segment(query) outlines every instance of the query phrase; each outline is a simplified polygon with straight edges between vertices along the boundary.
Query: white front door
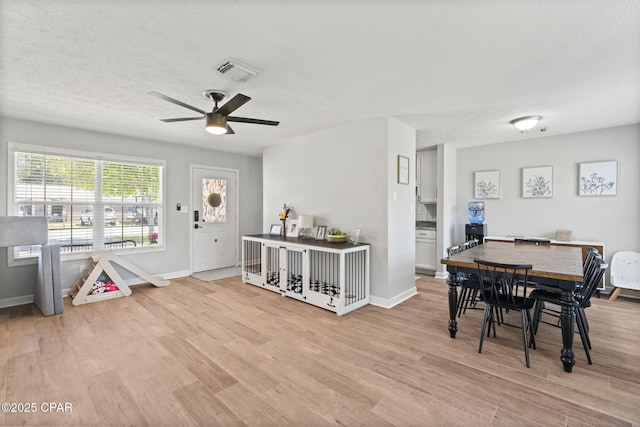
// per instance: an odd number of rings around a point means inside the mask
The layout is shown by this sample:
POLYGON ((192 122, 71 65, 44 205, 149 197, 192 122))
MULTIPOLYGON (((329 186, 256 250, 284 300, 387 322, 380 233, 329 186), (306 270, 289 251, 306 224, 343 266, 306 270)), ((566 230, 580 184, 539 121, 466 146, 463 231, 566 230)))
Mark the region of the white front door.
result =
POLYGON ((237 171, 192 166, 192 206, 191 219, 193 272, 197 272, 235 266, 237 262, 236 250, 237 252, 236 199, 237 171))

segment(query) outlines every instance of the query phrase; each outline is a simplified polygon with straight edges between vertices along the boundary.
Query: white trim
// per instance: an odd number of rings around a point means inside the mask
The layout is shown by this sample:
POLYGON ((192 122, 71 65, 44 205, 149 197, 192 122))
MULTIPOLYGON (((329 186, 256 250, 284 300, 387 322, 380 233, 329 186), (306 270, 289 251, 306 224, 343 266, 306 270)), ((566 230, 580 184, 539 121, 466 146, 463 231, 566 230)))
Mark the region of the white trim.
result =
POLYGON ((166 280, 168 280, 190 276, 192 274, 187 270, 183 270, 179 271, 173 272, 157 275, 166 280))
MULTIPOLYGON (((109 252, 119 256, 136 255, 146 253, 163 252, 168 249, 163 245, 159 246, 153 246, 143 247, 139 249, 132 249, 128 248, 120 249, 114 249, 109 252)), ((15 259, 9 253, 9 260, 8 267, 24 266, 29 265, 38 265, 38 256, 27 257, 23 258, 15 259)), ((60 263, 89 259, 94 251, 89 252, 61 253, 62 258, 60 263)), ((12 249, 8 248, 8 253, 12 249)))
POLYGON ((34 303, 36 297, 32 294, 26 295, 15 297, 0 299, 0 308, 5 308, 34 303))
POLYGON ((61 148, 19 143, 13 142, 8 142, 9 156, 9 161, 11 157, 10 154, 14 151, 21 151, 39 154, 48 154, 66 156, 73 156, 79 158, 91 159, 107 161, 130 162, 138 162, 151 165, 166 167, 166 162, 165 160, 133 156, 102 153, 79 150, 61 148))
MULTIPOLYGON (((12 142, 7 143, 7 201, 5 215, 10 215, 14 207, 15 189, 15 152, 26 152, 38 154, 65 156, 104 161, 110 161, 126 163, 138 163, 151 166, 161 167, 160 185, 161 191, 159 195, 160 200, 149 204, 160 208, 162 220, 159 231, 162 238, 162 244, 151 247, 142 247, 138 249, 132 249, 112 250, 116 254, 138 254, 150 252, 165 251, 167 246, 166 233, 167 218, 166 187, 166 160, 125 155, 109 154, 62 148, 12 142)), ((37 257, 20 258, 16 259, 12 248, 7 249, 7 266, 10 267, 37 264, 37 257)), ((85 259, 90 256, 90 252, 82 252, 80 253, 61 253, 61 261, 67 261, 85 259)), ((97 206, 105 205, 101 199, 96 198, 93 204, 97 206)), ((100 183, 97 183, 97 187, 101 187, 100 183)), ((95 244, 101 242, 93 240, 95 244)), ((73 200, 68 202, 73 205, 73 200)))
POLYGON ((378 297, 371 295, 369 303, 373 305, 388 309, 392 308, 397 305, 414 296, 417 295, 417 288, 415 286, 403 292, 390 299, 386 299, 378 297))
POLYGON ((441 279, 446 280, 448 277, 448 272, 444 271, 446 272, 437 271, 435 274, 435 278, 437 279, 441 279))

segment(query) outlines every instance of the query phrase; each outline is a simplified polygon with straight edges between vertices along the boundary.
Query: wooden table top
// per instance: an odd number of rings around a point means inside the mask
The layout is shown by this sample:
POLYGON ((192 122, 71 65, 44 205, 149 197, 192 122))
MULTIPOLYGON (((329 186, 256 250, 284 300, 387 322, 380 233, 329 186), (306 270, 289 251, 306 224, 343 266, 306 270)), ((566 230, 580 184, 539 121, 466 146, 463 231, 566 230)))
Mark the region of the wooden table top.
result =
POLYGON ((265 240, 298 244, 302 245, 319 247, 333 249, 350 249, 355 247, 370 246, 369 243, 361 243, 353 244, 347 241, 343 242, 329 242, 325 240, 317 240, 313 238, 289 237, 284 237, 280 235, 260 234, 256 234, 254 235, 246 235, 245 237, 259 238, 265 240))
POLYGON ((582 281, 583 269, 582 252, 579 247, 561 246, 549 246, 509 243, 511 242, 487 242, 441 260, 442 264, 467 268, 476 268, 475 258, 493 262, 512 264, 531 264, 533 268, 530 272, 529 276, 543 277, 567 281, 582 281))

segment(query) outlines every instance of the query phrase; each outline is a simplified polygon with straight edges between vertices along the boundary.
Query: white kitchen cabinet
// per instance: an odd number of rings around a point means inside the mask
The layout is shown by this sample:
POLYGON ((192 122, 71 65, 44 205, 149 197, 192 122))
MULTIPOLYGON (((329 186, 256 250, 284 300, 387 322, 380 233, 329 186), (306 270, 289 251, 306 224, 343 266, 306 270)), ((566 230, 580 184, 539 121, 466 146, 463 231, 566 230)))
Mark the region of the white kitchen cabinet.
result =
POLYGON ((436 234, 435 230, 416 230, 416 268, 436 271, 436 234))
POLYGON ((299 238, 284 238, 280 236, 264 235, 243 236, 242 265, 242 278, 243 282, 264 288, 337 313, 341 315, 368 304, 370 296, 369 290, 370 284, 369 272, 370 264, 368 244, 333 243, 299 238))
POLYGON ((426 150, 417 153, 418 175, 418 201, 422 203, 437 203, 437 150, 426 150))

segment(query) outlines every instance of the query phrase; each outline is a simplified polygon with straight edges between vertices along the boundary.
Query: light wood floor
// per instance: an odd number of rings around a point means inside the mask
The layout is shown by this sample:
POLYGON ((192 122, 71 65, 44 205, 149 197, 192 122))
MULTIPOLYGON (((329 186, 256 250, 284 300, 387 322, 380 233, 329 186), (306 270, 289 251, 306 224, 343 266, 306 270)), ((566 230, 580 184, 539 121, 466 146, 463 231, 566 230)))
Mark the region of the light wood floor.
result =
POLYGON ((531 351, 531 369, 526 368, 518 329, 499 326, 497 339, 486 339, 482 355, 477 353, 480 311, 471 311, 460 320, 458 338, 450 339, 447 329, 447 288, 443 281, 425 277, 417 281, 419 295, 390 310, 369 306, 341 317, 323 310, 240 282, 240 277, 207 283, 191 278, 175 279, 169 287, 136 286, 131 296, 73 308, 67 298, 64 314, 44 318, 33 305, 0 310, 0 392, 3 402, 36 403, 37 413, 0 413, 3 425, 150 425, 154 426, 211 425, 320 426, 327 425, 372 426, 490 425, 607 426, 640 425, 640 301, 620 298, 613 303, 597 298, 589 309, 594 365, 588 365, 577 334, 575 347, 577 362, 572 374, 564 373, 559 358, 560 330, 543 324, 537 337, 538 349, 531 351), (42 412, 44 402, 71 403, 73 412, 42 412))

